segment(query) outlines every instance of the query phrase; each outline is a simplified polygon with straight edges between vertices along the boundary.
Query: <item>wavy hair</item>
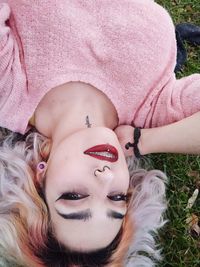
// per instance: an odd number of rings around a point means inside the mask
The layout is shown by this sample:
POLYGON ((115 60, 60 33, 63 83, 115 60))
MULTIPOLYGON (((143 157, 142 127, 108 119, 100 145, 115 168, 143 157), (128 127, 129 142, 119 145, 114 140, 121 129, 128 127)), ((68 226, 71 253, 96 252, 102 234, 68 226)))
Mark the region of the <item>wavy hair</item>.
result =
POLYGON ((120 267, 124 266, 129 267, 154 267, 157 261, 161 260, 161 251, 156 244, 155 239, 158 229, 164 225, 163 214, 166 208, 165 189, 167 180, 166 176, 162 172, 155 170, 150 171, 140 168, 140 163, 133 158, 127 158, 127 163, 130 175, 130 187, 131 197, 128 204, 128 211, 123 223, 121 230, 113 242, 106 248, 100 251, 94 253, 84 254, 75 254, 68 251, 59 243, 53 235, 47 206, 44 199, 40 186, 37 182, 35 175, 38 162, 47 159, 49 152, 49 140, 36 132, 32 132, 23 137, 18 134, 11 133, 1 142, 0 151, 0 267, 40 267, 44 266, 53 267, 66 267, 78 264, 82 267, 94 266, 120 267), (98 254, 100 262, 93 262, 98 254), (75 260, 79 257, 80 261, 75 260))

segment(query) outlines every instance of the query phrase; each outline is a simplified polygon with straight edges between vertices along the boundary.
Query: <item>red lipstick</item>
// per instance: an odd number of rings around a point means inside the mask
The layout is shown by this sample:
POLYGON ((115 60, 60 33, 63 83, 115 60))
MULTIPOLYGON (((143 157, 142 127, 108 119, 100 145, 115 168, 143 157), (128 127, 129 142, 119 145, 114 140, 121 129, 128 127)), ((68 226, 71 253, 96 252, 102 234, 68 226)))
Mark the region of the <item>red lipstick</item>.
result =
POLYGON ((108 144, 102 144, 89 148, 88 150, 84 151, 84 154, 86 154, 92 157, 96 158, 100 160, 103 160, 111 162, 116 162, 118 159, 118 152, 116 148, 115 147, 108 144))

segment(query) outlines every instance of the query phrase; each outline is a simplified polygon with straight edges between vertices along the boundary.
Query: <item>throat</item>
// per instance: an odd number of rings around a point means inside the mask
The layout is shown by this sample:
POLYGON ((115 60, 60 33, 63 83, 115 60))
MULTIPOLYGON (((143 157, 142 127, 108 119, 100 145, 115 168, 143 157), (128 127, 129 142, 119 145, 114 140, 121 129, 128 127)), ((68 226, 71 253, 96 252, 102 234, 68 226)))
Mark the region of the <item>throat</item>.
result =
POLYGON ((116 109, 112 103, 105 94, 96 88, 88 84, 80 82, 70 82, 52 89, 46 94, 38 106, 35 113, 35 126, 38 131, 44 135, 48 137, 52 137, 53 133, 56 129, 59 124, 64 124, 67 130, 72 131, 76 129, 81 129, 86 128, 97 127, 101 126, 113 129, 118 125, 118 118, 116 109))

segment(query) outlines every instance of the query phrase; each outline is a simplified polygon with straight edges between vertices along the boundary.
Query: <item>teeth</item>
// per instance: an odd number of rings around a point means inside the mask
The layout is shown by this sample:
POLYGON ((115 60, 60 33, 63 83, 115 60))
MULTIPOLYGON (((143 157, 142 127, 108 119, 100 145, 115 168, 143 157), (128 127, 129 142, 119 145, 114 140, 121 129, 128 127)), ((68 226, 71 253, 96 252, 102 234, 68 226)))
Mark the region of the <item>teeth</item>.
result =
POLYGON ((106 157, 110 158, 114 158, 116 157, 112 154, 108 152, 91 152, 88 154, 93 154, 106 157))

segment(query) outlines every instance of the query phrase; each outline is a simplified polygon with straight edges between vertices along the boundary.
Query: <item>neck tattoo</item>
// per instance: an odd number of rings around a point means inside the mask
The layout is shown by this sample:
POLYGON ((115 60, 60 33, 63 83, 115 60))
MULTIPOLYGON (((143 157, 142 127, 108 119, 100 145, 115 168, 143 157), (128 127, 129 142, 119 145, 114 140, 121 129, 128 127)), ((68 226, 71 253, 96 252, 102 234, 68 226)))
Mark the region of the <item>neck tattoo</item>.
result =
POLYGON ((86 123, 85 123, 89 129, 90 128, 91 128, 92 125, 89 120, 89 116, 87 114, 86 119, 86 123))

